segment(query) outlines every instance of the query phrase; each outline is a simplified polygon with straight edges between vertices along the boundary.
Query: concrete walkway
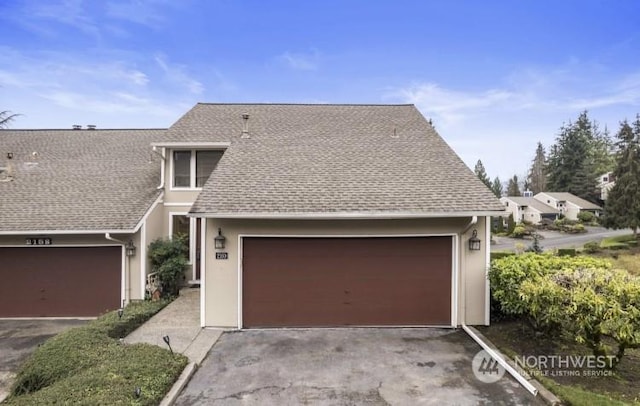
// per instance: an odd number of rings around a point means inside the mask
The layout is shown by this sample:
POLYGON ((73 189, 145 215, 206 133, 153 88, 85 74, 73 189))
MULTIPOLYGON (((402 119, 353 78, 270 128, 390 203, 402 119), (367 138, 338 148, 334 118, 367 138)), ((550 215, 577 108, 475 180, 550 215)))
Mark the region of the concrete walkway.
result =
POLYGON ((126 337, 123 342, 130 344, 137 343, 147 343, 167 348, 167 344, 163 340, 163 336, 169 336, 171 348, 176 352, 181 353, 188 357, 190 361, 199 365, 224 331, 220 329, 200 328, 200 288, 185 288, 180 291, 179 297, 141 326, 126 337))

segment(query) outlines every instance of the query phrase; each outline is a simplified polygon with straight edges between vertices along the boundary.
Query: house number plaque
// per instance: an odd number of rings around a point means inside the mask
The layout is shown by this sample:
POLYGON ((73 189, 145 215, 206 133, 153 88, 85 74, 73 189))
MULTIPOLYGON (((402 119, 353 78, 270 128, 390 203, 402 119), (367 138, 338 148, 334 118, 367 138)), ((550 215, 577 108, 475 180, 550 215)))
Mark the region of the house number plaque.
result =
POLYGON ((50 238, 26 238, 26 245, 51 245, 52 243, 52 239, 50 238))
POLYGON ((228 253, 226 252, 216 252, 216 254, 215 258, 218 259, 223 260, 227 260, 228 258, 228 253))

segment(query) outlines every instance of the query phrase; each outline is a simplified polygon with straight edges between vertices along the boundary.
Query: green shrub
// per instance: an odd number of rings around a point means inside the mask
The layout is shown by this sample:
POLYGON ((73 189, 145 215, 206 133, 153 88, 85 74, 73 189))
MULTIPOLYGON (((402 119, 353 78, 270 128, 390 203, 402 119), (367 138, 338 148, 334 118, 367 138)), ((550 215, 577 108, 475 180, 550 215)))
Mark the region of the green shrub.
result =
POLYGON ((520 297, 519 291, 522 283, 527 279, 542 276, 565 269, 583 269, 598 268, 611 269, 611 264, 608 260, 584 256, 569 257, 565 256, 555 256, 549 253, 542 254, 526 253, 521 255, 507 256, 493 260, 489 272, 489 276, 492 295, 500 304, 503 311, 508 314, 517 315, 524 314, 525 307, 520 297))
POLYGON ((594 222, 596 218, 594 213, 589 211, 580 211, 577 216, 578 220, 583 223, 590 223, 594 222))
POLYGON ((562 249, 564 248, 559 248, 557 251, 557 255, 560 256, 566 256, 575 257, 577 254, 577 252, 575 248, 568 248, 562 249))
POLYGON ((167 304, 167 300, 155 302, 135 302, 130 304, 125 308, 121 319, 117 316, 117 311, 110 312, 81 327, 74 328, 53 337, 40 346, 23 365, 12 388, 12 396, 18 396, 41 391, 45 388, 101 365, 121 352, 125 347, 119 344, 117 339, 126 335, 150 318, 167 304))
POLYGON ((115 344, 109 346, 109 350, 100 363, 72 375, 36 392, 8 399, 7 405, 40 405, 63 404, 108 405, 118 404, 158 405, 188 362, 185 357, 179 354, 173 355, 168 350, 148 344, 122 345, 115 344), (140 397, 135 396, 135 387, 141 388, 140 397))
POLYGON ((583 249, 585 253, 593 254, 596 253, 600 251, 600 245, 598 242, 592 241, 584 244, 583 249))
POLYGON ((497 251, 499 252, 492 252, 490 253, 490 257, 491 261, 492 261, 496 259, 517 255, 513 252, 503 252, 497 251))
POLYGON ((186 268, 188 263, 188 256, 189 248, 186 242, 186 236, 178 235, 170 239, 155 239, 149 246, 149 257, 151 264, 151 271, 157 274, 160 281, 163 294, 171 296, 177 295, 186 268))
POLYGON ((611 270, 611 263, 606 260, 589 257, 554 257, 547 255, 525 254, 518 256, 506 257, 493 261, 489 274, 493 298, 500 303, 501 312, 526 317, 536 330, 548 334, 561 331, 590 348, 594 355, 614 355, 612 368, 622 359, 626 348, 640 348, 640 279, 623 270, 611 270), (605 344, 607 337, 615 342, 617 346, 614 351, 605 344))
POLYGON ((526 233, 526 229, 524 225, 520 225, 515 226, 513 230, 510 235, 511 237, 516 238, 522 238, 524 237, 526 233))

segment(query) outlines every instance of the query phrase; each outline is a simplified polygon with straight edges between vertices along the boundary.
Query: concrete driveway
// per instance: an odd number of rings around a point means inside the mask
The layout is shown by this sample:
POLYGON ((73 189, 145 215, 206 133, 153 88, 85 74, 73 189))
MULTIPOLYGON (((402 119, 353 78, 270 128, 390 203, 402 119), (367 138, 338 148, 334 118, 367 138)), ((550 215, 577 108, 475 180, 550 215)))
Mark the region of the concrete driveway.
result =
POLYGON ((544 404, 542 400, 531 395, 507 374, 495 383, 487 384, 476 379, 471 368, 471 360, 481 348, 461 330, 431 329, 349 329, 331 329, 251 330, 223 334, 176 401, 177 405, 217 404, 226 405, 306 405, 408 405, 412 404, 457 405, 498 404, 513 405, 544 404))
POLYGON ((9 394, 9 390, 12 384, 17 371, 29 355, 41 344, 49 338, 72 327, 79 326, 87 322, 86 320, 0 320, 0 403, 9 394))

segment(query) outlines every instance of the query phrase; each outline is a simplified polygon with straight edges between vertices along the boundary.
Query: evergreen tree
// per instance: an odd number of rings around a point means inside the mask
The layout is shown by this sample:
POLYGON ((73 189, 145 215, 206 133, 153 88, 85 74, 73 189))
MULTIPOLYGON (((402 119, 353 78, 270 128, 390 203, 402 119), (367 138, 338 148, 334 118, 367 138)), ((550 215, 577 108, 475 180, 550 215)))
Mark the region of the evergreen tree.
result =
POLYGON ((513 214, 511 213, 508 218, 507 223, 507 234, 511 235, 513 232, 516 226, 516 223, 513 214))
POLYGON ((629 227, 633 229, 635 236, 640 225, 640 115, 637 115, 632 128, 626 120, 622 124, 617 136, 617 165, 614 171, 616 183, 609 193, 605 205, 605 210, 602 223, 606 228, 620 229, 629 227))
POLYGON ((514 175, 513 178, 509 179, 507 189, 507 196, 521 196, 522 194, 520 190, 519 183, 517 175, 514 175))
POLYGON ((503 187, 502 183, 499 178, 499 177, 496 176, 493 181, 492 184, 491 188, 493 192, 498 198, 502 197, 503 193, 503 187))
POLYGON ((585 199, 594 201, 596 197, 596 179, 599 174, 595 172, 601 168, 594 161, 596 155, 601 156, 600 152, 594 152, 606 144, 603 140, 603 136, 599 134, 596 123, 589 120, 587 112, 583 111, 580 115, 576 123, 565 125, 561 128, 555 144, 551 149, 548 161, 547 171, 549 176, 547 188, 549 191, 568 192, 585 199))
POLYGON ((492 183, 488 175, 487 174, 483 164, 482 164, 481 160, 478 160, 475 166, 474 171, 477 177, 490 189, 492 188, 492 183))
POLYGON ((538 142, 534 158, 528 174, 528 178, 530 189, 534 195, 546 191, 547 182, 546 177, 546 161, 545 150, 541 142, 538 142))

